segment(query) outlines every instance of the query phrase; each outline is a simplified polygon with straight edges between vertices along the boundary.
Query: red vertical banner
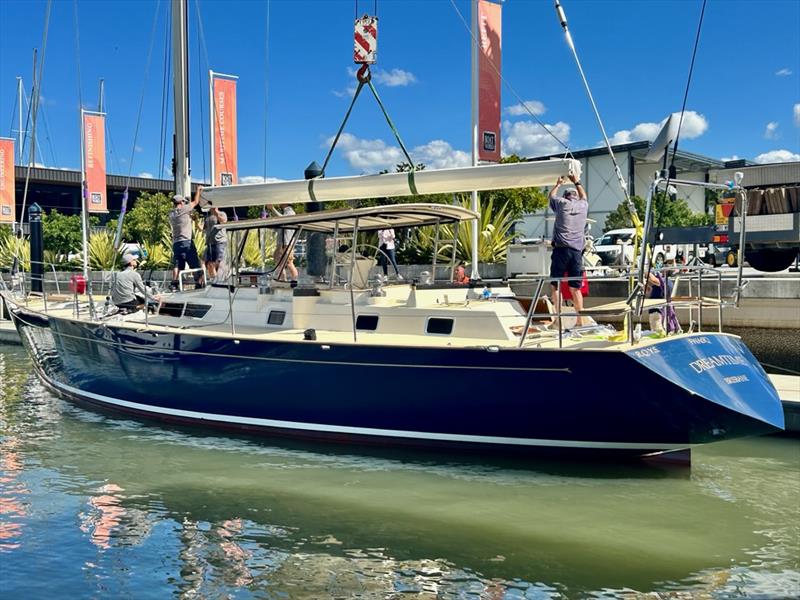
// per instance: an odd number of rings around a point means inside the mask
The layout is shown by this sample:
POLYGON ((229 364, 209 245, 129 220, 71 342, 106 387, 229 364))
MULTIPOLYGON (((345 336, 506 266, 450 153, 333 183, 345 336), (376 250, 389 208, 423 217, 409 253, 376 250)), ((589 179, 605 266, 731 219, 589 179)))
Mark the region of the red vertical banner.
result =
POLYGON ((15 208, 15 183, 14 160, 14 139, 6 138, 0 138, 0 223, 13 223, 16 221, 15 208))
POLYGON ((236 95, 237 77, 211 72, 210 82, 211 92, 211 104, 210 115, 212 122, 212 186, 218 186, 232 185, 238 183, 237 121, 236 95))
POLYGON ((83 111, 83 148, 85 181, 86 207, 89 212, 108 212, 107 203, 106 175, 105 132, 105 113, 83 111))
POLYGON ((502 6, 488 0, 478 0, 478 30, 479 34, 478 71, 479 84, 478 133, 478 159, 484 161, 499 162, 501 155, 500 141, 501 111, 501 22, 502 6))

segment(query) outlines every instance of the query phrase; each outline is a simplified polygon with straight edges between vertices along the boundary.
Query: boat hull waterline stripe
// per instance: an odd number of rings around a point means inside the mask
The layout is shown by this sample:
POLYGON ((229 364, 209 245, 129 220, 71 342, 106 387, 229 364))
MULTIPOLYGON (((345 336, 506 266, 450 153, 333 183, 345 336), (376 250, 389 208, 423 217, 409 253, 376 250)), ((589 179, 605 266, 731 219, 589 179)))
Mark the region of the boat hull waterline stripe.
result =
POLYGON ((48 378, 40 370, 39 374, 52 386, 70 395, 145 413, 166 415, 200 421, 224 423, 279 429, 288 429, 340 434, 417 439, 424 440, 494 445, 599 449, 658 450, 672 450, 686 448, 687 444, 629 443, 559 440, 514 438, 510 437, 436 433, 415 431, 405 431, 295 422, 247 417, 231 416, 152 406, 118 399, 90 392, 84 391, 48 378))

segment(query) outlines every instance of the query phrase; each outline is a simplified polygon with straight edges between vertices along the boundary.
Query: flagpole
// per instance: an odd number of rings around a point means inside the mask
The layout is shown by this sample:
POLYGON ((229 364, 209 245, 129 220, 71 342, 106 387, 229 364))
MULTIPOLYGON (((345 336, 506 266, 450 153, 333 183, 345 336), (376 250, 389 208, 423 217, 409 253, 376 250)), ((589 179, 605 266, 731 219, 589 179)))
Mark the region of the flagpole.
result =
POLYGON ((80 113, 80 124, 81 168, 81 211, 82 233, 83 274, 86 282, 88 282, 89 274, 88 239, 89 235, 88 228, 88 220, 87 209, 88 191, 85 154, 85 121, 84 110, 81 106, 80 113))
MULTIPOLYGON (((478 21, 478 0, 472 0, 471 4, 472 14, 472 27, 473 31, 471 49, 471 131, 472 167, 478 166, 478 94, 479 90, 478 71, 478 46, 480 38, 480 33, 478 21)), ((472 222, 472 254, 471 258, 472 268, 470 276, 472 280, 480 280, 478 259, 479 255, 478 250, 479 228, 480 217, 472 222)), ((479 213, 478 191, 473 190, 471 196, 471 208, 474 212, 479 213)))

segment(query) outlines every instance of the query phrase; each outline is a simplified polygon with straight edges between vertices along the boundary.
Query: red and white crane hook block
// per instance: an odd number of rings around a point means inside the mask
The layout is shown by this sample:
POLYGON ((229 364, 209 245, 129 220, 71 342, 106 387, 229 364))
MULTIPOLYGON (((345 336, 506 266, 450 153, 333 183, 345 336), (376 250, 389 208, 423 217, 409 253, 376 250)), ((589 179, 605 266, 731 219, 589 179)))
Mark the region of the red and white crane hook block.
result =
POLYGON ((365 15, 355 20, 354 45, 354 62, 357 64, 374 64, 377 60, 377 35, 378 17, 365 15))

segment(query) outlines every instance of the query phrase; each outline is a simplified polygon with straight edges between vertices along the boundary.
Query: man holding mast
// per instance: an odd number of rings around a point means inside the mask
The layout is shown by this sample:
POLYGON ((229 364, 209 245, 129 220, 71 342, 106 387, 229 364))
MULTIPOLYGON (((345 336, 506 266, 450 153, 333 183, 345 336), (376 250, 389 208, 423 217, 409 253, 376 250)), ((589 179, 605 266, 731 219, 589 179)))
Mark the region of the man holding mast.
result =
POLYGON ((550 272, 553 304, 558 307, 559 281, 565 274, 569 277, 568 283, 577 315, 576 326, 583 326, 583 321, 580 314, 583 310, 582 279, 584 271, 582 259, 585 243, 585 230, 588 213, 588 202, 586 193, 580 181, 573 175, 568 175, 575 188, 566 190, 560 198, 557 192, 566 180, 560 176, 549 197, 551 211, 555 212, 555 222, 552 241, 553 248, 550 272))

